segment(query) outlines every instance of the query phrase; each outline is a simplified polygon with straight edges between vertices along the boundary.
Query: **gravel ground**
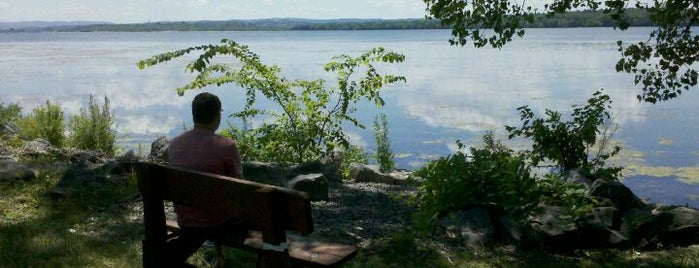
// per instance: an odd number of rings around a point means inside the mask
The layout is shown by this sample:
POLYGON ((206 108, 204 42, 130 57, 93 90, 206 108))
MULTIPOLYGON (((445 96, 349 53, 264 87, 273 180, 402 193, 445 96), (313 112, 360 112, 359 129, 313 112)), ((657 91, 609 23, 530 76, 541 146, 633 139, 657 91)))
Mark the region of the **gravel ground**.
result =
POLYGON ((360 247, 374 240, 388 236, 411 224, 411 214, 415 209, 406 202, 405 197, 416 192, 415 186, 390 185, 373 183, 357 183, 347 182, 342 184, 331 184, 329 200, 312 202, 312 207, 315 231, 314 235, 358 244, 360 247))

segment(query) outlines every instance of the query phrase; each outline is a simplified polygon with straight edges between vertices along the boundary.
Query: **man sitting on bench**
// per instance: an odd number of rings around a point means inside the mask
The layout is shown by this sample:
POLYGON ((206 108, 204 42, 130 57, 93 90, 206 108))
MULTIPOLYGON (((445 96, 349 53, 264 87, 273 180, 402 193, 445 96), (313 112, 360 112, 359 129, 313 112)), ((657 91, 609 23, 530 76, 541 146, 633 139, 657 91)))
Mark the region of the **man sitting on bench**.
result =
MULTIPOLYGON (((243 172, 239 152, 234 140, 215 134, 221 122, 221 100, 216 96, 207 92, 196 95, 192 103, 193 128, 176 137, 170 142, 168 151, 169 157, 169 165, 210 173, 243 179, 243 172)), ((165 247, 165 254, 171 262, 167 267, 187 266, 186 261, 206 241, 205 237, 212 237, 239 233, 244 236, 251 226, 243 219, 230 218, 222 214, 214 214, 196 208, 178 204, 174 204, 178 223, 181 229, 179 236, 168 241, 165 247)))

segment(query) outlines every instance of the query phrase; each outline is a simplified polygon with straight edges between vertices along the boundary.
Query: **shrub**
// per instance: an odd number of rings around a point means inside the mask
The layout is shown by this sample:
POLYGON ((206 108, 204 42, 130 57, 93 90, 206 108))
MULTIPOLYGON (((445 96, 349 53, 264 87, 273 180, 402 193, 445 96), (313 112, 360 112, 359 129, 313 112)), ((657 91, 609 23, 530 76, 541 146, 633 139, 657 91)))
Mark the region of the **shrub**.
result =
POLYGON ((523 154, 516 153, 499 142, 494 141, 492 132, 483 136, 484 148, 470 148, 470 155, 461 151, 465 147, 461 142, 457 142, 459 151, 451 155, 433 161, 415 172, 416 175, 425 179, 418 192, 417 199, 420 210, 417 221, 419 227, 425 228, 446 213, 483 205, 509 209, 522 220, 538 202, 538 192, 536 188, 535 176, 531 174, 523 154))
POLYGON ((21 107, 16 103, 12 103, 6 106, 4 103, 0 103, 0 147, 4 148, 7 147, 15 147, 20 145, 21 141, 15 136, 10 136, 6 135, 8 131, 7 130, 11 129, 18 132, 17 125, 21 117, 21 107), (4 130, 1 128, 5 128, 4 130))
POLYGON ((545 110, 546 118, 537 118, 528 106, 518 107, 522 123, 520 128, 510 126, 506 127, 510 138, 521 136, 533 139, 533 144, 530 153, 530 158, 534 166, 545 160, 549 160, 564 171, 579 168, 586 172, 606 179, 617 180, 620 175, 621 168, 615 167, 605 167, 605 160, 617 154, 621 148, 617 145, 610 151, 605 151, 611 134, 605 131, 611 122, 611 117, 608 111, 611 101, 610 97, 600 91, 595 92, 583 107, 574 104, 570 121, 563 121, 560 112, 549 110, 545 110), (597 153, 591 153, 596 149, 597 153))
POLYGON ((404 61, 403 55, 380 48, 375 48, 356 57, 345 55, 334 57, 332 61, 325 65, 325 71, 336 73, 337 84, 328 88, 326 80, 291 80, 280 76, 281 68, 262 64, 258 56, 249 50, 247 46, 241 45, 233 41, 224 39, 217 45, 206 45, 160 54, 139 62, 139 68, 145 68, 163 62, 169 61, 195 51, 201 51, 201 55, 187 65, 186 71, 199 73, 193 81, 177 90, 180 95, 189 90, 234 83, 245 91, 247 101, 242 111, 232 114, 244 122, 258 120, 264 123, 260 127, 243 131, 236 127, 226 132, 251 145, 245 155, 262 161, 299 162, 315 160, 339 147, 348 147, 349 143, 342 127, 349 123, 357 127, 365 128, 352 114, 357 111, 356 104, 361 101, 369 101, 381 106, 385 103, 379 94, 382 86, 406 80, 401 76, 379 74, 373 63, 391 63, 404 61), (256 99, 261 96, 276 106, 271 109, 256 108, 256 99), (238 61, 231 64, 224 64, 217 60, 228 60, 233 58, 238 61))
POLYGON ((53 145, 57 147, 63 147, 66 139, 65 135, 64 114, 60 106, 53 104, 52 105, 48 100, 45 105, 34 108, 31 114, 20 119, 19 122, 20 132, 23 137, 30 140, 38 138, 46 139, 48 141, 53 145))
POLYGON ((0 125, 4 125, 10 123, 16 123, 21 117, 21 108, 17 103, 13 103, 9 104, 6 107, 4 103, 0 103, 0 125))
POLYGON ((70 135, 69 139, 72 146, 80 149, 93 150, 99 150, 109 154, 114 154, 115 150, 115 142, 116 132, 111 128, 114 124, 114 117, 110 109, 109 100, 105 95, 104 99, 104 103, 101 108, 97 103, 93 95, 90 94, 87 109, 83 107, 77 115, 73 116, 69 123, 70 135))
POLYGON ((382 172, 389 172, 393 170, 395 165, 394 156, 390 148, 390 141, 388 137, 388 124, 385 113, 380 116, 375 117, 374 122, 375 138, 377 145, 376 158, 379 165, 379 170, 382 172))

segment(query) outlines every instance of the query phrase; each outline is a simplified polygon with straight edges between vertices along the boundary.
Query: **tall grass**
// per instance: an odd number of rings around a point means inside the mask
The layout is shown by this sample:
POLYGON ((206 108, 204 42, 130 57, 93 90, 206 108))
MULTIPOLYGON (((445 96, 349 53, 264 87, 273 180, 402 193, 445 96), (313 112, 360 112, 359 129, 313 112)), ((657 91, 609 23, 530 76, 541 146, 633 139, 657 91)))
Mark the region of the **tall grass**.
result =
POLYGON ((381 172, 389 172, 393 170, 395 166, 394 156, 392 151, 390 147, 390 141, 388 137, 388 125, 387 118, 385 114, 381 114, 380 116, 375 117, 374 122, 375 138, 377 146, 376 157, 381 172))
POLYGON ((105 96, 103 105, 100 108, 93 95, 90 95, 87 108, 82 108, 79 114, 72 117, 69 123, 70 135, 69 139, 72 146, 80 149, 99 150, 112 155, 115 153, 116 141, 116 132, 113 128, 114 124, 114 116, 111 111, 109 99, 105 96))

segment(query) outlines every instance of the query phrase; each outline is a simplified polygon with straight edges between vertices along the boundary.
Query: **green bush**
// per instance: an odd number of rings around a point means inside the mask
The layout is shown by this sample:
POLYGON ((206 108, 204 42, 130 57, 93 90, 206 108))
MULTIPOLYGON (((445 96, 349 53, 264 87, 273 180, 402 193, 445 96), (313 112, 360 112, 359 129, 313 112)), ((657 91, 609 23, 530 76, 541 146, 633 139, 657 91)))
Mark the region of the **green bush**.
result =
MULTIPOLYGON (((0 126, 6 127, 17 127, 20 119, 21 119, 21 107, 16 103, 11 103, 6 106, 4 103, 0 103, 0 126)), ((3 132, 0 132, 0 147, 16 147, 21 145, 22 143, 18 137, 14 136, 10 136, 3 132)))
POLYGON ((404 61, 403 55, 380 48, 375 48, 356 57, 345 55, 338 56, 324 66, 324 71, 336 74, 336 84, 329 86, 327 80, 293 80, 280 76, 281 70, 278 66, 262 64, 259 57, 245 46, 230 40, 223 39, 220 44, 200 46, 157 55, 138 63, 139 68, 145 68, 180 57, 195 51, 202 52, 199 56, 187 65, 186 70, 198 74, 189 84, 177 89, 178 95, 190 90, 233 83, 245 91, 246 103, 242 110, 232 115, 246 123, 255 119, 265 123, 255 129, 243 130, 234 127, 224 132, 251 146, 242 148, 248 159, 264 161, 293 162, 303 162, 317 159, 331 152, 336 148, 347 147, 349 143, 342 127, 348 123, 361 128, 365 127, 353 116, 357 109, 356 104, 361 101, 372 102, 379 106, 385 104, 379 93, 383 86, 406 80, 401 76, 379 74, 374 63, 391 63, 404 61), (256 100, 262 96, 276 107, 269 109, 256 108, 256 100), (238 60, 230 64, 221 63, 231 59, 238 60))
POLYGON ((459 151, 451 155, 434 160, 414 173, 425 180, 419 188, 417 200, 420 210, 417 216, 418 227, 423 228, 427 227, 440 217, 450 212, 480 206, 493 206, 510 210, 522 220, 537 204, 539 195, 536 185, 535 177, 531 174, 523 154, 516 153, 499 142, 494 141, 492 132, 483 137, 484 144, 483 148, 470 148, 470 155, 461 151, 464 147, 463 143, 457 142, 459 151))
POLYGON ((90 150, 99 150, 111 155, 115 153, 116 133, 112 128, 114 124, 114 117, 110 109, 109 100, 105 95, 104 99, 104 103, 102 107, 99 106, 94 97, 90 94, 87 108, 81 108, 80 113, 72 117, 69 123, 70 135, 69 139, 72 146, 76 148, 90 150))
POLYGON ((610 107, 611 99, 600 90, 595 92, 583 107, 574 105, 569 121, 563 121, 560 112, 549 110, 545 110, 546 118, 537 118, 528 106, 518 107, 522 123, 520 128, 510 126, 506 127, 510 138, 521 136, 533 139, 533 144, 530 153, 530 158, 534 166, 545 160, 551 161, 562 171, 579 168, 588 173, 604 179, 618 180, 622 168, 616 167, 605 167, 605 160, 617 154, 621 148, 617 145, 610 151, 606 151, 611 133, 606 132, 611 121, 611 117, 608 111, 610 107))
POLYGON ((38 138, 46 139, 48 141, 53 145, 57 147, 64 147, 66 138, 65 135, 64 115, 62 109, 59 105, 53 104, 52 105, 48 100, 45 105, 36 107, 31 114, 19 120, 19 124, 21 136, 27 139, 32 140, 38 138))
POLYGON ((0 125, 4 125, 10 123, 16 123, 21 117, 21 108, 17 103, 13 103, 9 104, 6 107, 4 103, 0 103, 0 125))
MULTIPOLYGON (((538 204, 568 207, 572 210, 573 217, 579 218, 589 213, 597 202, 594 198, 587 196, 584 186, 566 183, 563 178, 563 171, 580 168, 582 172, 601 178, 614 180, 618 178, 622 168, 605 166, 605 160, 619 152, 618 146, 609 151, 605 150, 610 140, 610 135, 607 131, 610 118, 608 110, 611 99, 597 90, 584 106, 574 106, 570 121, 563 121, 559 112, 546 110, 547 118, 536 118, 531 110, 526 106, 518 108, 523 123, 520 128, 508 126, 510 137, 521 136, 533 139, 532 150, 516 153, 500 143, 494 141, 491 133, 484 136, 484 148, 470 148, 471 156, 460 151, 452 155, 435 160, 416 172, 416 175, 425 179, 419 190, 416 200, 421 208, 417 215, 417 223, 419 228, 427 227, 441 216, 448 213, 479 205, 492 206, 514 212, 515 220, 526 221, 528 216, 538 204), (554 163, 552 172, 540 178, 530 172, 534 168, 539 168, 542 161, 549 161, 554 163)), ((459 150, 463 149, 463 144, 458 143, 459 150)))
POLYGON ((375 138, 377 145, 376 158, 379 165, 379 170, 382 172, 390 172, 395 168, 394 156, 390 147, 390 141, 388 137, 388 123, 385 114, 382 114, 374 119, 375 138))

